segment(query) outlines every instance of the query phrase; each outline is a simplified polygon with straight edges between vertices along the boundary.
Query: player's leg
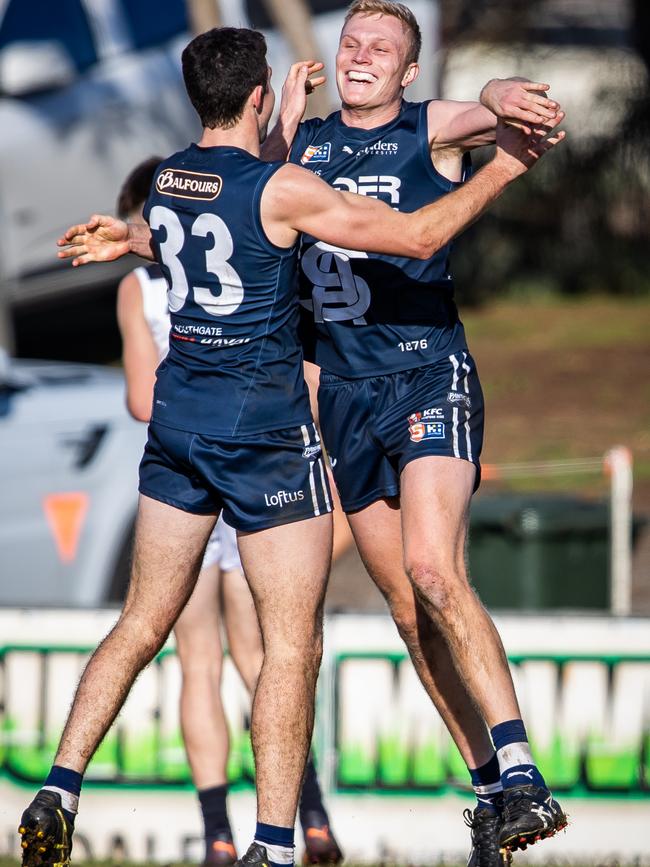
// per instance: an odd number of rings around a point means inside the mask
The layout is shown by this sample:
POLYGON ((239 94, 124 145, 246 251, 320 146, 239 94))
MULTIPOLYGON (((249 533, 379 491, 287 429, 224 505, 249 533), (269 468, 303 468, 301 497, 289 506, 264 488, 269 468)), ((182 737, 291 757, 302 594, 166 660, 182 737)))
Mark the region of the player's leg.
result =
POLYGON ((398 499, 380 499, 363 509, 348 515, 358 549, 368 572, 386 599, 394 621, 407 648, 420 681, 443 719, 467 766, 477 799, 475 810, 465 812, 465 819, 471 830, 473 844, 468 867, 495 867, 502 864, 505 856, 500 846, 502 786, 495 751, 484 720, 479 714, 455 668, 446 641, 420 602, 404 570, 401 519, 398 499))
MULTIPOLYGON (((263 640, 264 656, 253 703, 252 734, 256 765, 258 808, 258 828, 256 840, 268 829, 292 829, 313 729, 315 688, 322 651, 322 611, 332 544, 332 526, 331 513, 255 532, 239 533, 239 547, 246 576, 254 599, 263 640)), ((283 864, 291 855, 286 850, 291 847, 278 840, 279 846, 274 845, 273 832, 260 841, 267 847, 269 861, 283 864)))
POLYGON ((30 866, 66 863, 69 859, 72 829, 83 775, 89 762, 125 700, 136 677, 162 647, 176 619, 192 592, 207 539, 215 521, 215 516, 192 514, 142 495, 139 504, 131 581, 122 612, 116 624, 94 653, 84 671, 63 733, 53 768, 43 788, 23 815, 20 828, 23 850, 23 863, 30 866))
POLYGON ((361 510, 349 514, 348 518, 360 555, 369 574, 385 598, 399 632, 406 645, 420 680, 438 710, 468 767, 477 768, 492 759, 494 751, 485 722, 477 710, 455 668, 445 639, 420 602, 404 569, 401 521, 399 502, 396 498, 378 500, 361 510))
POLYGON ((221 680, 223 660, 223 649, 221 637, 220 574, 219 561, 220 543, 216 527, 210 538, 196 586, 174 628, 177 650, 182 672, 182 681, 180 701, 180 719, 184 742, 193 781, 197 791, 204 824, 205 865, 226 865, 235 863, 236 856, 227 810, 227 765, 229 749, 229 735, 221 695, 221 680))
MULTIPOLYGON (((345 381, 331 374, 321 374, 321 385, 318 393, 321 423, 343 509, 347 514, 361 556, 369 573, 387 600, 398 629, 406 644, 423 686, 437 707, 469 768, 482 795, 493 794, 494 752, 485 724, 477 711, 456 671, 444 639, 416 597, 404 569, 401 518, 398 506, 399 480, 397 460, 389 457, 379 437, 383 431, 395 429, 394 451, 404 447, 404 439, 409 443, 409 408, 399 409, 401 399, 399 375, 366 381, 345 381), (389 391, 385 404, 390 422, 387 426, 381 415, 385 386, 389 391), (396 423, 390 416, 397 405, 396 423)), ((416 388, 409 381, 405 390, 407 399, 416 388)))
MULTIPOLYGON (((225 627, 230 655, 251 695, 254 694, 264 655, 259 624, 252 596, 236 554, 236 538, 234 544, 234 552, 228 548, 228 544, 225 540, 229 535, 226 524, 221 564, 224 569, 222 573, 222 595, 225 627)), ((324 803, 313 756, 309 753, 299 801, 299 817, 305 843, 305 853, 308 863, 317 864, 321 863, 332 864, 342 860, 342 852, 331 830, 329 817, 324 803)))
POLYGON ((445 639, 457 670, 490 729, 497 753, 504 790, 505 814, 501 842, 511 848, 524 847, 542 836, 549 836, 566 823, 559 806, 552 798, 531 755, 503 645, 492 620, 469 584, 465 562, 465 553, 470 501, 475 482, 476 469, 469 461, 452 457, 428 455, 407 463, 401 474, 401 504, 405 567, 420 602, 445 639))

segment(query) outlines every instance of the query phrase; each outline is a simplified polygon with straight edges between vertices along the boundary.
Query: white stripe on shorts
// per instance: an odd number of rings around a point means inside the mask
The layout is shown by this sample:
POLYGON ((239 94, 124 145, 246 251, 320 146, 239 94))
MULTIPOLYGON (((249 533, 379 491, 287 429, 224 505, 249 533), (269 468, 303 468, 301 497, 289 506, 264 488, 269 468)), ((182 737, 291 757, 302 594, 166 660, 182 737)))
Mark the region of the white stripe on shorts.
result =
MULTIPOLYGON (((314 475, 314 462, 310 461, 310 466, 309 481, 313 507, 315 516, 320 516, 320 511, 316 491, 314 475)), ((306 425, 302 425, 301 428, 304 444, 306 447, 311 445, 309 432, 306 425)))
MULTIPOLYGON (((453 448, 455 457, 460 458, 458 435, 458 409, 455 405, 452 411, 453 424, 452 425, 452 432, 453 448)), ((453 366, 452 391, 457 391, 459 362, 453 354, 448 357, 453 366)))
POLYGON ((328 493, 327 484, 325 476, 324 465, 322 460, 323 459, 319 457, 317 462, 319 467, 320 471, 323 493, 327 512, 331 511, 331 506, 329 497, 328 493))
MULTIPOLYGON (((317 461, 320 471, 322 486, 323 496, 326 506, 328 512, 332 510, 332 509, 328 492, 327 483, 325 477, 324 464, 321 456, 317 461)), ((321 441, 317 427, 315 423, 313 423, 313 427, 316 443, 320 444, 321 441)))
MULTIPOLYGON (((470 419, 470 413, 466 408, 465 413, 465 430, 466 436, 467 456, 469 461, 472 462, 472 452, 469 421, 470 419)), ((469 384, 468 379, 471 369, 466 360, 467 358, 467 353, 463 351, 463 368, 466 372, 464 379, 465 394, 469 394, 469 384)))

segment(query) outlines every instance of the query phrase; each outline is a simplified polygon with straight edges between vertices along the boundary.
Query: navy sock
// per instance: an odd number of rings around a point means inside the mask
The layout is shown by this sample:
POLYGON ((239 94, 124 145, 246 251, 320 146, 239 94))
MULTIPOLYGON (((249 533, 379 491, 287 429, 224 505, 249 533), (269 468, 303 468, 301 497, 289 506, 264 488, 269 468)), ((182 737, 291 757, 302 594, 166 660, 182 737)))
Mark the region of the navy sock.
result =
POLYGON ((42 787, 44 789, 56 792, 61 798, 62 810, 69 824, 73 827, 78 807, 79 797, 83 780, 83 774, 62 766, 53 765, 42 787))
POLYGON ((495 812, 499 812, 499 804, 503 791, 498 760, 495 752, 488 762, 477 768, 469 770, 473 788, 477 798, 478 807, 491 809, 495 812))
POLYGON ((547 788, 543 777, 537 768, 532 757, 524 724, 522 720, 516 719, 500 723, 491 729, 491 735, 496 750, 500 771, 502 784, 504 789, 526 785, 532 785, 547 788))
POLYGON ((270 867, 293 867, 294 859, 294 827, 288 828, 257 822, 254 841, 261 844, 266 848, 270 867))
POLYGON ((299 809, 301 822, 304 826, 307 812, 316 812, 320 813, 325 824, 329 824, 329 820, 327 812, 323 802, 322 795, 315 766, 312 758, 310 754, 307 764, 301 792, 299 809))
POLYGON ((227 812, 227 802, 228 784, 206 788, 197 792, 204 824, 204 830, 207 847, 217 838, 226 834, 232 839, 232 834, 227 812))

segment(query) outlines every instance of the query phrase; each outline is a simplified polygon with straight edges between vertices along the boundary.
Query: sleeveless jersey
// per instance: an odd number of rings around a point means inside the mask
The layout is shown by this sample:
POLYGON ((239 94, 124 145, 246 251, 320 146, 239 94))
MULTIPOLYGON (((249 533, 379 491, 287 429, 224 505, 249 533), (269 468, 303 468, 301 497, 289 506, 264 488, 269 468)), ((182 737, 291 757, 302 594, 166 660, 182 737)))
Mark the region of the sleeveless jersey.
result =
MULTIPOLYGON (((303 309, 301 329, 306 356, 327 371, 346 378, 357 378, 386 374, 430 364, 465 348, 465 336, 454 300, 453 284, 448 268, 449 244, 425 261, 337 248, 303 235, 300 252, 300 298, 303 309)), ((431 162, 428 139, 426 103, 403 103, 399 116, 390 123, 368 131, 343 125, 339 111, 324 120, 312 119, 301 124, 291 152, 291 161, 304 166, 338 189, 378 198, 400 211, 413 212, 459 186, 438 173, 431 162)))
POLYGON ((169 346, 170 319, 167 300, 168 286, 159 265, 153 264, 146 267, 138 267, 133 272, 139 282, 142 294, 143 308, 144 317, 151 333, 158 352, 159 362, 167 355, 169 346))
POLYGON ((168 303, 171 316, 170 347, 156 374, 152 422, 192 433, 231 437, 295 427, 312 421, 302 370, 302 353, 297 333, 299 313, 296 289, 296 248, 284 249, 271 244, 263 229, 260 216, 260 200, 266 184, 283 163, 264 163, 238 147, 201 147, 195 144, 160 164, 143 214, 151 226, 155 253, 169 286, 168 303))

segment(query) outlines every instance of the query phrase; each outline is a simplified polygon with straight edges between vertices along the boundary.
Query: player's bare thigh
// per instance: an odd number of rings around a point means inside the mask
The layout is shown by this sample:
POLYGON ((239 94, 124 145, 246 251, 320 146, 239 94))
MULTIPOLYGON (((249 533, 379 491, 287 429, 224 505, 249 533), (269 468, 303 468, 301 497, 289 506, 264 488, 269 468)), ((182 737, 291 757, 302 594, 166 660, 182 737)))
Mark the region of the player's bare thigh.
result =
POLYGON ((475 467, 469 462, 445 456, 424 456, 407 464, 401 475, 401 497, 378 500, 361 510, 349 514, 348 519, 361 556, 371 576, 392 607, 408 610, 412 605, 412 589, 406 571, 412 563, 425 559, 432 567, 444 564, 447 568, 453 564, 454 570, 463 563, 469 504, 475 477, 475 467))
POLYGON ((415 565, 420 566, 460 577, 465 575, 465 547, 471 498, 475 481, 476 470, 473 464, 461 459, 445 456, 424 456, 407 464, 402 471, 400 482, 400 498, 405 569, 411 573, 415 565))
POLYGON ((243 566, 254 600, 265 642, 281 636, 286 640, 293 636, 298 640, 300 633, 311 632, 310 627, 321 612, 330 566, 332 546, 332 515, 328 513, 316 517, 250 533, 238 532, 238 543, 243 566))
POLYGON ((123 617, 137 616, 170 629, 185 605, 194 587, 208 538, 216 521, 216 515, 196 515, 155 500, 144 495, 140 495, 136 528, 133 565, 130 584, 123 610, 123 617))
POLYGON ((403 567, 403 550, 400 503, 397 497, 379 499, 362 509, 348 514, 348 521, 359 553, 368 572, 393 609, 412 609, 414 605, 412 588, 403 567))

